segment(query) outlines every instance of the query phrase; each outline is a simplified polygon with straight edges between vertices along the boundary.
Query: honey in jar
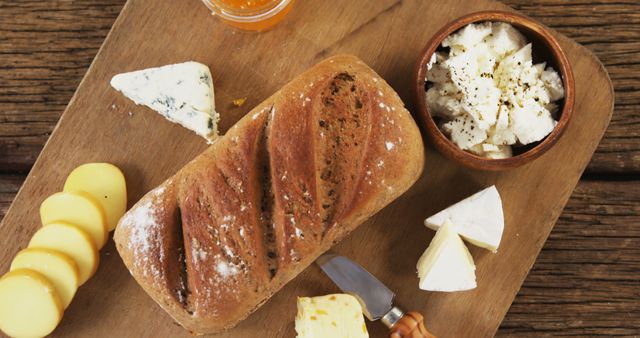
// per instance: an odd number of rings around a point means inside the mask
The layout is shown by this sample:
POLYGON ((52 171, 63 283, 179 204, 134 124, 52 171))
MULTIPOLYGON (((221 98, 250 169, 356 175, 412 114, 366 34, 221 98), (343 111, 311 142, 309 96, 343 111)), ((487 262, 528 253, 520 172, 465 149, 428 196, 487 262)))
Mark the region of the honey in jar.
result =
POLYGON ((292 7, 294 0, 203 0, 205 4, 213 13, 226 23, 244 30, 261 31, 271 28, 284 19, 292 7))

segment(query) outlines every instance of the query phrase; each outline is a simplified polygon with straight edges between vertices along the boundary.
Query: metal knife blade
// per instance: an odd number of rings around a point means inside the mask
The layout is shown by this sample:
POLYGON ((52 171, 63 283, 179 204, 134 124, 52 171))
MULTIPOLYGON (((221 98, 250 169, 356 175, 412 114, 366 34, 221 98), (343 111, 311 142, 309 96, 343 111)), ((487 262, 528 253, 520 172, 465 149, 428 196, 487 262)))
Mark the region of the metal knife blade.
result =
POLYGON ((324 254, 315 261, 327 276, 344 292, 354 295, 362 305, 365 316, 372 321, 380 319, 392 309, 392 302, 395 294, 381 282, 361 266, 353 261, 343 256, 332 254, 324 254))

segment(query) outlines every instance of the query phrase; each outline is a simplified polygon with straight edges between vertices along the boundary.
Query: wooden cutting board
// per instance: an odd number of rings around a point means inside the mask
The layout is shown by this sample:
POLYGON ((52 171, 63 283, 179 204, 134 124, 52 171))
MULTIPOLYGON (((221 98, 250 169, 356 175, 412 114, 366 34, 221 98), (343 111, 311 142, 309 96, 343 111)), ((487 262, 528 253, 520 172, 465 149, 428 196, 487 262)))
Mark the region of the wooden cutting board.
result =
MULTIPOLYGON (((27 243, 40 224, 37 209, 44 198, 62 188, 65 177, 77 164, 93 161, 110 161, 123 169, 128 182, 130 205, 206 148, 204 140, 143 107, 136 106, 108 86, 110 78, 117 73, 195 59, 212 67, 218 111, 222 113, 221 127, 224 132, 254 106, 305 69, 334 53, 354 53, 382 75, 412 109, 410 88, 414 62, 426 41, 446 22, 473 11, 508 8, 494 1, 349 0, 298 1, 288 20, 269 32, 258 34, 235 30, 215 20, 198 0, 163 1, 129 0, 0 226, 0 271, 6 271, 13 256, 27 243), (233 107, 232 99, 247 97, 244 107, 233 107)), ((562 140, 543 157, 517 170, 499 173, 472 171, 449 162, 429 148, 424 175, 409 192, 360 227, 334 249, 361 263, 396 292, 398 305, 424 313, 428 329, 440 337, 491 336, 496 331, 608 125, 613 107, 613 89, 600 62, 586 49, 563 36, 557 35, 573 66, 576 80, 576 102, 574 118, 562 140), (470 246, 477 265, 478 288, 471 291, 448 294, 419 291, 414 265, 434 234, 422 225, 423 218, 491 184, 496 184, 503 197, 506 223, 502 244, 497 254, 470 246)), ((54 336, 75 337, 103 336, 126 337, 190 337, 144 293, 128 273, 111 242, 101 251, 101 265, 96 275, 80 289, 54 336)), ((296 296, 320 295, 339 291, 316 267, 311 266, 238 327, 218 337, 293 337, 296 296)), ((389 335, 381 323, 367 323, 372 338, 389 335)))

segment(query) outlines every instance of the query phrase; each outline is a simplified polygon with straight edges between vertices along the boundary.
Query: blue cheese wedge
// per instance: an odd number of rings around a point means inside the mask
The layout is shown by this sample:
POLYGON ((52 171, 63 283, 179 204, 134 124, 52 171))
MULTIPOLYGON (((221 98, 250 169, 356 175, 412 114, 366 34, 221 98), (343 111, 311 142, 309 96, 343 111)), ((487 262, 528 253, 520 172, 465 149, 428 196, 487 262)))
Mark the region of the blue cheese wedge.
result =
POLYGON ((312 297, 299 297, 297 302, 298 312, 295 321, 295 329, 297 333, 297 338, 325 338, 329 337, 354 338, 368 338, 369 336, 364 320, 361 306, 354 296, 347 294, 331 294, 331 295, 312 297))
POLYGON ((207 66, 197 62, 191 61, 182 63, 147 69, 115 75, 111 81, 111 86, 139 105, 144 105, 156 111, 170 121, 179 124, 201 136, 210 142, 218 135, 217 126, 219 117, 215 110, 214 88, 210 71, 207 66))
MULTIPOLYGON (((449 207, 430 217, 425 220, 425 225, 432 230, 439 230, 448 219, 456 225, 456 230, 464 239, 477 246, 496 252, 500 244, 504 228, 504 217, 501 198, 498 191, 495 186, 491 186, 449 207)), ((498 152, 501 150, 490 147, 484 148, 489 152, 498 152)))
POLYGON ((475 265, 472 257, 464 243, 456 231, 455 226, 450 221, 446 220, 444 224, 438 229, 429 246, 420 258, 417 264, 417 270, 420 281, 419 288, 423 290, 432 291, 448 292, 463 291, 473 289, 477 286, 475 272, 475 265))

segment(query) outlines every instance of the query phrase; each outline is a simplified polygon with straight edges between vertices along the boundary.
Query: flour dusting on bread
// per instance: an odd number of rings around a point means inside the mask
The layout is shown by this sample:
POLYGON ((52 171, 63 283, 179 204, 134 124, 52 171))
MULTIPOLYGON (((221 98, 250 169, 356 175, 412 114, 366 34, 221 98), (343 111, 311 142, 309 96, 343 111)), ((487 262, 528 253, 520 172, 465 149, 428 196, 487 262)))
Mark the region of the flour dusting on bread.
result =
POLYGON ((232 327, 245 318, 309 265, 320 255, 409 188, 420 176, 424 162, 424 149, 418 128, 396 93, 376 73, 355 57, 342 55, 322 62, 294 80, 250 112, 204 152, 173 176, 171 184, 165 183, 166 191, 157 196, 148 193, 121 221, 115 235, 118 250, 128 268, 147 293, 184 327, 196 333, 215 333, 232 327), (158 270, 160 275, 149 274, 146 270, 158 270))
MULTIPOLYGON (((133 252, 135 265, 142 270, 145 276, 150 273, 154 276, 159 276, 162 272, 153 264, 149 263, 151 249, 157 246, 158 242, 149 237, 149 232, 150 228, 157 227, 158 223, 156 217, 157 208, 155 208, 151 200, 147 200, 125 215, 122 221, 136 226, 131 229, 130 241, 128 244, 129 249, 133 252)), ((163 251, 159 249, 160 255, 160 259, 163 259, 163 251)))

